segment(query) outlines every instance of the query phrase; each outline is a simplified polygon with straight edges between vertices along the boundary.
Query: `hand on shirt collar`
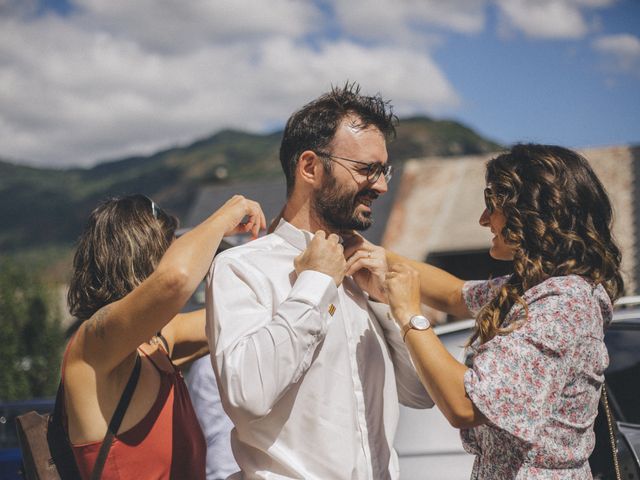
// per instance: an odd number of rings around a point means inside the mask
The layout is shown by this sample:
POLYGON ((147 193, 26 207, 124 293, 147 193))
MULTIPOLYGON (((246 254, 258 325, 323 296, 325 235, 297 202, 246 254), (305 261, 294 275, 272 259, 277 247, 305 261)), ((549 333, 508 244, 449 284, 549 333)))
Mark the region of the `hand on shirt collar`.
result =
POLYGON ((344 252, 347 263, 347 268, 346 275, 350 275, 359 287, 370 295, 372 299, 379 302, 388 303, 387 296, 384 286, 385 278, 388 268, 386 257, 386 253, 384 249, 371 243, 355 232, 343 235, 344 243, 344 252))
POLYGON ((339 243, 338 235, 332 234, 327 235, 324 231, 318 230, 313 237, 304 251, 294 259, 294 265, 297 275, 306 270, 314 270, 330 276, 334 279, 336 286, 340 286, 344 277, 346 269, 346 262, 343 253, 343 248, 339 243))

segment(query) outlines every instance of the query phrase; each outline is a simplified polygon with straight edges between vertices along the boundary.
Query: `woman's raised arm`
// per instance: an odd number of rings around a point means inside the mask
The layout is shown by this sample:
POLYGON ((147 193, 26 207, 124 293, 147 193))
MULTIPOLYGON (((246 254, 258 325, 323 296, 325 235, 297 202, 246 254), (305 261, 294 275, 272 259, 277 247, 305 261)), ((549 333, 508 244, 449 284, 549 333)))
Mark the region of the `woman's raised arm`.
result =
POLYGON ((153 273, 125 297, 103 307, 81 325, 77 339, 72 345, 82 359, 95 369, 105 372, 113 371, 119 364, 134 353, 138 345, 148 340, 177 315, 207 273, 222 237, 226 235, 243 232, 251 232, 255 238, 260 230, 266 228, 265 217, 258 203, 236 195, 203 222, 173 242, 163 256, 153 273))

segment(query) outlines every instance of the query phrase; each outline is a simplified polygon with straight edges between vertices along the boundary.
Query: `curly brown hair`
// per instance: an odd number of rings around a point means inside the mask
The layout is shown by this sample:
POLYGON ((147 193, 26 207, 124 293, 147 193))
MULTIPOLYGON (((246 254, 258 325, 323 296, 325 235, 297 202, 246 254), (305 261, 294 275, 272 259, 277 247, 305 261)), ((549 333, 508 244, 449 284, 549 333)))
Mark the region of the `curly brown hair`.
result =
POLYGON ((73 261, 73 272, 67 297, 67 301, 70 312, 77 320, 69 329, 69 334, 76 330, 82 322, 89 318, 102 307, 122 298, 130 292, 153 272, 157 264, 173 240, 178 223, 176 218, 167 214, 146 196, 137 194, 105 200, 93 210, 84 230, 79 239, 73 261))
POLYGON ((506 219, 506 225, 501 232, 507 244, 514 247, 513 273, 494 299, 479 312, 474 333, 469 344, 479 339, 480 343, 485 343, 497 335, 509 333, 517 327, 516 323, 503 328, 502 323, 514 304, 520 303, 527 314, 526 304, 522 297, 525 291, 551 277, 557 276, 578 275, 588 280, 594 285, 602 284, 613 303, 622 293, 624 285, 620 272, 621 254, 611 234, 613 212, 607 193, 585 158, 572 150, 553 145, 519 144, 488 162, 486 169, 486 181, 492 193, 491 200, 496 208, 501 209, 506 219))

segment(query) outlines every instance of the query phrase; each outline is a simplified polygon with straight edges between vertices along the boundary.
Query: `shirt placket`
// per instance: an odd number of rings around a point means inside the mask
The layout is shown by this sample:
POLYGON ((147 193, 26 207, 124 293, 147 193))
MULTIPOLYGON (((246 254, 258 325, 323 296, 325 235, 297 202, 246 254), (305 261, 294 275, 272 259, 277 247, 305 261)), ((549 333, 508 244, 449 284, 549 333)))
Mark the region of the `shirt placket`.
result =
MULTIPOLYGON (((357 343, 364 328, 359 320, 355 316, 344 291, 344 287, 342 285, 338 291, 338 295, 344 328, 346 336, 349 355, 350 371, 354 389, 355 411, 360 439, 360 443, 362 451, 362 458, 356 463, 360 466, 364 462, 365 471, 367 472, 366 478, 373 478, 371 455, 366 418, 364 393, 359 374, 357 359, 357 343)), ((357 468, 357 472, 362 472, 363 468, 357 468)))

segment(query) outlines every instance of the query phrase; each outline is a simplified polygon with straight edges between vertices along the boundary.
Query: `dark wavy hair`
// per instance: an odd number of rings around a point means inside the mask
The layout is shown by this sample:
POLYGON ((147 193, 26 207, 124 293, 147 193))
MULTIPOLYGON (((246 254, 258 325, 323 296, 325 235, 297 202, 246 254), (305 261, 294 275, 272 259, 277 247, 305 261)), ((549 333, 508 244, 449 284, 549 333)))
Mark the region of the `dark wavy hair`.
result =
POLYGON ((492 301, 481 310, 477 318, 476 329, 469 343, 479 339, 482 344, 497 335, 513 331, 518 325, 503 328, 502 323, 514 303, 520 303, 527 313, 526 305, 522 297, 525 291, 551 277, 571 275, 580 275, 595 285, 602 284, 613 303, 622 293, 624 285, 620 272, 621 254, 611 234, 613 216, 611 204, 605 189, 585 158, 572 150, 553 145, 521 144, 489 161, 486 168, 486 181, 492 192, 490 200, 505 215, 506 225, 501 233, 507 244, 515 247, 514 272, 492 301))
POLYGON ((167 214, 146 196, 137 194, 107 199, 93 210, 83 232, 79 238, 73 261, 73 271, 67 298, 69 311, 77 320, 69 329, 68 334, 73 333, 80 325, 102 307, 124 297, 150 275, 173 240, 178 223, 176 218, 167 214))
MULTIPOLYGON (((299 157, 305 150, 323 151, 333 139, 342 120, 349 115, 354 115, 357 120, 357 127, 363 129, 372 126, 377 127, 387 140, 395 137, 395 125, 398 118, 393 114, 391 105, 378 94, 374 96, 365 96, 360 93, 360 86, 356 83, 347 83, 342 87, 333 87, 331 91, 322 95, 291 115, 286 124, 280 149, 280 160, 286 179, 288 197, 293 190, 295 179, 295 171, 299 157)), ((325 168, 330 168, 330 162, 325 162, 325 168)))

